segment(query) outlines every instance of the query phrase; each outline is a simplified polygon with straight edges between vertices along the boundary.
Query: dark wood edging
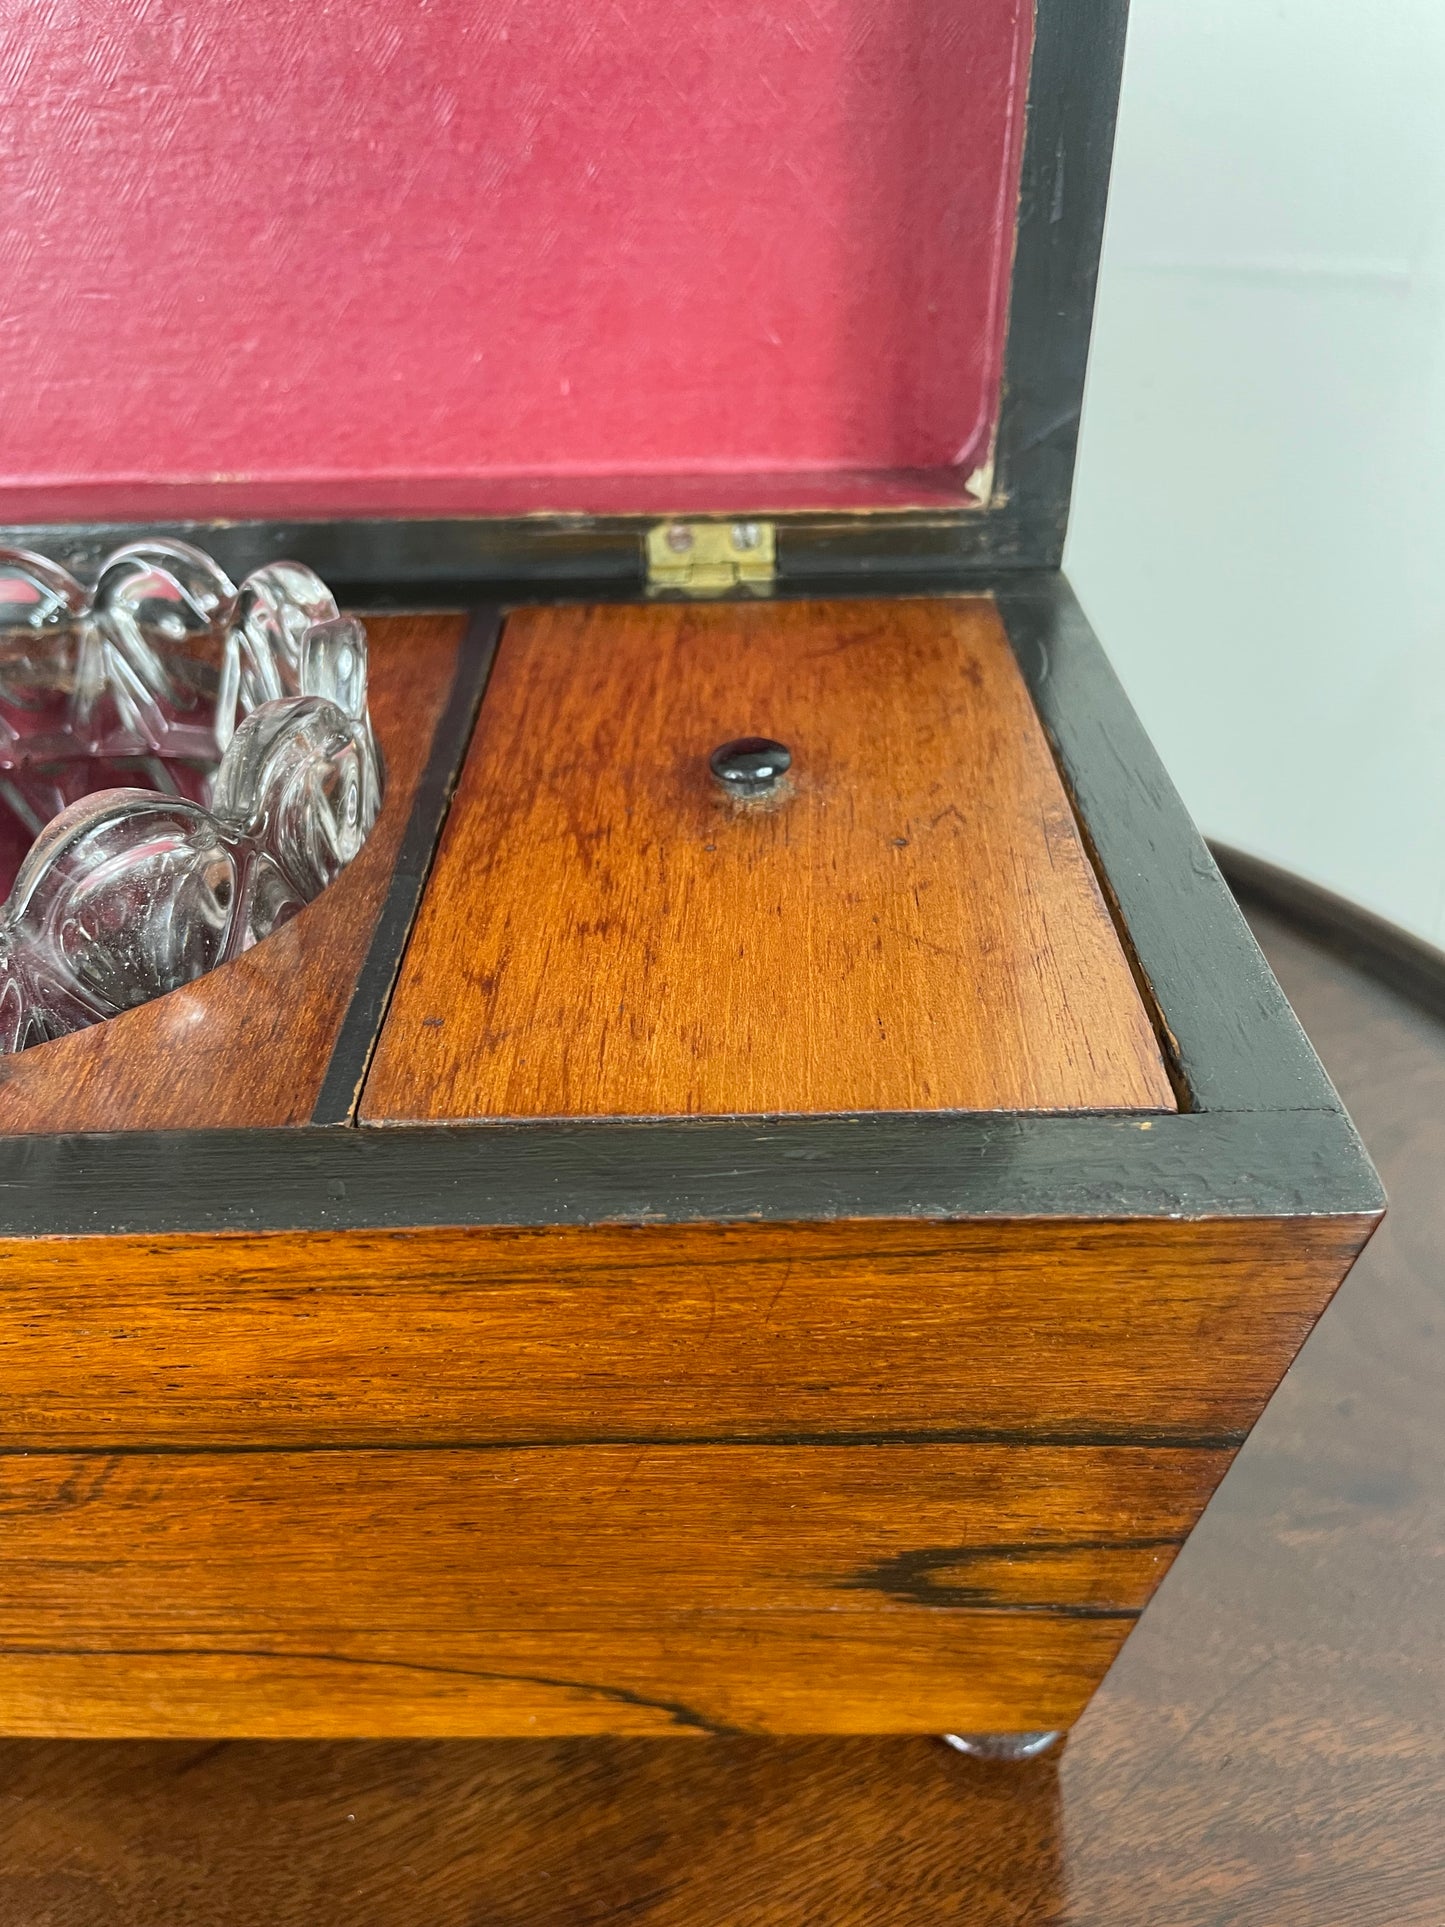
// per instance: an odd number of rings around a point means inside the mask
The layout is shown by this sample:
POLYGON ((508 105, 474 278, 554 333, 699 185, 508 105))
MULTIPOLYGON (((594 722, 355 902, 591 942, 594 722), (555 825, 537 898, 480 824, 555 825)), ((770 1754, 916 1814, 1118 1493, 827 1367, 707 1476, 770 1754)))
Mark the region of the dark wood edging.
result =
POLYGON ((909 1114, 797 1119, 703 1119, 669 1122, 535 1122, 460 1126, 43 1136, 5 1140, 0 1181, 0 1232, 19 1236, 474 1225, 516 1226, 867 1219, 1267 1217, 1375 1212, 1382 1202, 1378 1181, 1346 1117, 1333 1111, 1188 1115, 909 1114))
POLYGON ((1311 941, 1404 996, 1438 1020, 1445 1020, 1445 952, 1336 893, 1264 860, 1216 841, 1210 847, 1224 877, 1239 898, 1274 913, 1309 937, 1311 941))
POLYGON ((995 594, 1002 617, 1140 970, 1162 1017, 1166 1045, 1178 1068, 1190 1107, 1199 1111, 1340 1108, 1339 1101, 1065 579, 1055 572, 1000 583, 995 594))
POLYGON ((351 1120, 389 1001, 494 659, 503 616, 497 607, 475 609, 460 645, 452 687, 436 727, 387 892, 338 1037, 310 1120, 317 1125, 344 1125, 351 1120))

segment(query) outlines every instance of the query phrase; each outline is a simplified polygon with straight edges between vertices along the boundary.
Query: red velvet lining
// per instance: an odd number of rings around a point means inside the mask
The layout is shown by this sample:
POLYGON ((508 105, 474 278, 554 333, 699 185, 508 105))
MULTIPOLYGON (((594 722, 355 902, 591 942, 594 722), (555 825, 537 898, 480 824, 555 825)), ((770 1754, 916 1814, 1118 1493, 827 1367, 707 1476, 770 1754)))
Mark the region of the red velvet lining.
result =
POLYGON ((966 500, 969 473, 986 466, 997 409, 1031 9, 1021 0, 523 0, 355 0, 298 7, 293 0, 107 0, 105 7, 9 4, 0 19, 0 165, 12 188, 0 246, 7 323, 0 332, 0 519, 273 514, 435 514, 891 506, 966 500))

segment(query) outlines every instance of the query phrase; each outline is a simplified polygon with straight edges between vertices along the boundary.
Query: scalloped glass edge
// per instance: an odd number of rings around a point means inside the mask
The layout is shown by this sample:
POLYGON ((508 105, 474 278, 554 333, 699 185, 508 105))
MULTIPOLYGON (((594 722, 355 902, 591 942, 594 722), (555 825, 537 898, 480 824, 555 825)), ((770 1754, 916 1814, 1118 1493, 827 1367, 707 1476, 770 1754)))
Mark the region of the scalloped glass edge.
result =
POLYGON ((213 559, 187 543, 161 539, 124 544, 106 557, 89 592, 65 568, 27 551, 0 547, 0 799, 36 834, 0 913, 0 1054, 13 1053, 94 1024, 182 986, 254 946, 322 892, 360 850, 379 812, 384 775, 367 708, 367 644, 362 623, 341 615, 327 586, 304 565, 277 560, 234 586, 213 559), (84 788, 96 764, 143 777, 151 787, 84 788))

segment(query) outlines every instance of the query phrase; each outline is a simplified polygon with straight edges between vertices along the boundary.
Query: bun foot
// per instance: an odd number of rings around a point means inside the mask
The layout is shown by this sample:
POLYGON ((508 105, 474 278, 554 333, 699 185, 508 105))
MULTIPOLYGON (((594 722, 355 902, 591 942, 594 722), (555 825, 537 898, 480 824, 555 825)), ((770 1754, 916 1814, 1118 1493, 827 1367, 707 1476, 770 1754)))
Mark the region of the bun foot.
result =
POLYGON ((945 1744, 970 1757, 997 1762, 1020 1762, 1038 1758, 1061 1744, 1064 1736, 1062 1730, 1050 1730, 1009 1733, 971 1734, 944 1734, 939 1736, 945 1744))

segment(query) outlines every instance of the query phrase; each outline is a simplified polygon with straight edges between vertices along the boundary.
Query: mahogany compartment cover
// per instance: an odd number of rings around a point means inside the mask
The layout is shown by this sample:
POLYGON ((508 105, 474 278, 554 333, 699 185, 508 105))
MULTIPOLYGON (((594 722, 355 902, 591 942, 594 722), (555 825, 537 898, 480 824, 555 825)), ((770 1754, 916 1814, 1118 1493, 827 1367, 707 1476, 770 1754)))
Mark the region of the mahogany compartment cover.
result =
POLYGON ((635 0, 605 9, 568 0, 445 0, 399 9, 382 0, 298 9, 287 0, 123 0, 80 10, 43 0, 0 7, 0 167, 13 189, 0 243, 8 315, 0 341, 0 515, 11 521, 169 516, 478 513, 968 502, 985 484, 1000 383, 1032 14, 1027 0, 635 0))
POLYGON ((531 608, 511 615, 362 1099, 362 1121, 380 1124, 510 1117, 750 1115, 969 1110, 1172 1110, 1176 1103, 1156 1035, 993 601, 965 598, 531 608), (723 793, 709 775, 708 753, 729 739, 756 734, 788 744, 793 765, 775 795, 744 801, 723 793))

